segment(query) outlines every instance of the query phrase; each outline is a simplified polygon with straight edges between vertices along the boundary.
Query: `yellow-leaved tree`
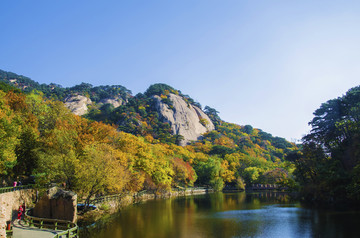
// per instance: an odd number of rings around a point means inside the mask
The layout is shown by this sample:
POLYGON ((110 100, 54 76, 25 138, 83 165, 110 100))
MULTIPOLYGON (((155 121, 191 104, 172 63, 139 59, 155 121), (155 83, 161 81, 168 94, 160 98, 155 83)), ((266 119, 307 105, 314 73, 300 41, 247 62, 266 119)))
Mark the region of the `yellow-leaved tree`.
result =
POLYGON ((76 180, 74 188, 80 195, 86 197, 85 204, 88 205, 91 197, 96 194, 105 193, 121 193, 130 179, 129 174, 126 169, 126 157, 124 153, 114 148, 108 144, 101 143, 99 144, 93 144, 86 147, 85 146, 83 155, 79 157, 79 163, 76 164, 75 173, 76 180))
POLYGON ((20 119, 15 115, 6 101, 5 94, 4 92, 0 91, 0 142, 1 140, 0 147, 0 174, 7 174, 10 169, 14 166, 16 162, 16 158, 15 149, 18 144, 19 144, 18 135, 21 129, 21 128, 18 122, 20 119))

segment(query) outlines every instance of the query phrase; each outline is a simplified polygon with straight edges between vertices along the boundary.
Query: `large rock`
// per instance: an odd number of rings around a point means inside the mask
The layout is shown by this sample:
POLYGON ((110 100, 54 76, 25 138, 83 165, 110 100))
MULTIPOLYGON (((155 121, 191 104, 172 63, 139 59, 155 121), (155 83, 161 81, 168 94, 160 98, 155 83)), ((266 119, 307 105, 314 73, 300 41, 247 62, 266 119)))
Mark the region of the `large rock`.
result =
POLYGON ((101 99, 99 102, 99 104, 110 104, 114 106, 114 108, 116 108, 126 103, 120 98, 103 98, 105 99, 101 99))
POLYGON ((73 113, 80 116, 86 114, 88 111, 88 107, 86 107, 92 103, 91 99, 81 95, 76 95, 74 96, 69 96, 64 100, 65 102, 66 107, 70 109, 73 113))
POLYGON ((77 216, 77 196, 74 192, 66 191, 56 187, 53 187, 46 192, 35 206, 33 215, 37 217, 54 219, 67 220, 72 222, 76 222, 77 216))
POLYGON ((168 96, 172 103, 173 108, 170 108, 166 103, 162 102, 160 97, 155 95, 153 97, 156 103, 156 107, 159 114, 163 117, 164 121, 168 122, 170 123, 173 134, 181 135, 185 138, 181 143, 181 145, 186 145, 191 141, 195 141, 200 139, 201 135, 205 133, 215 129, 215 128, 211 120, 201 109, 186 102, 181 96, 170 93, 168 96))

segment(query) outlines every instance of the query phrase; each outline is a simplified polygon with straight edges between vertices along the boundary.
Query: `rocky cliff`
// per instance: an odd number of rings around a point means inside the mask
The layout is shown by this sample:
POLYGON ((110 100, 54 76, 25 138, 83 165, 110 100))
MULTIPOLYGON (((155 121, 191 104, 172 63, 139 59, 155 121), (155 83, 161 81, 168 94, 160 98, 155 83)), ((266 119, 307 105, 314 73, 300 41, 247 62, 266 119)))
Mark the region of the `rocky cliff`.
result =
POLYGON ((84 96, 80 95, 76 95, 74 96, 70 96, 66 97, 64 101, 67 108, 68 108, 75 114, 81 116, 87 113, 88 111, 88 104, 89 106, 92 102, 90 99, 84 96))
MULTIPOLYGON (((94 103, 92 101, 90 98, 82 95, 76 95, 74 96, 69 96, 65 98, 64 102, 66 107, 70 109, 74 114, 81 116, 87 113, 88 113, 88 106, 94 103)), ((106 104, 110 104, 114 106, 114 108, 116 108, 126 103, 125 101, 118 97, 113 97, 115 98, 105 98, 101 99, 98 103, 99 106, 106 104)))
MULTIPOLYGON (((160 115, 160 119, 164 122, 168 122, 171 127, 172 135, 180 135, 184 138, 180 143, 180 145, 185 145, 192 141, 195 141, 201 138, 202 134, 211 131, 215 129, 214 125, 209 117, 198 107, 185 100, 182 96, 171 93, 167 97, 171 102, 171 106, 162 100, 160 96, 155 95, 151 96, 155 103, 155 110, 160 115)), ((92 101, 87 97, 80 95, 70 96, 65 99, 65 104, 74 114, 82 116, 88 112, 88 105, 92 104, 92 101)), ((104 98, 99 101, 97 105, 112 104, 116 108, 127 103, 119 98, 104 98)), ((136 125, 141 127, 141 123, 136 125)), ((118 122, 119 126, 123 124, 118 122)))
POLYGON ((116 97, 112 98, 104 98, 99 101, 99 104, 103 104, 102 105, 106 104, 110 104, 114 106, 114 108, 116 108, 120 106, 125 104, 126 102, 120 98, 119 97, 116 97))
POLYGON ((167 104, 163 102, 159 96, 155 95, 153 97, 156 103, 156 109, 161 116, 163 120, 167 122, 171 125, 172 133, 183 136, 184 138, 180 145, 185 145, 191 141, 197 140, 205 133, 215 129, 214 125, 210 119, 201 109, 186 102, 181 96, 170 93, 168 97, 172 103, 172 108, 167 104))

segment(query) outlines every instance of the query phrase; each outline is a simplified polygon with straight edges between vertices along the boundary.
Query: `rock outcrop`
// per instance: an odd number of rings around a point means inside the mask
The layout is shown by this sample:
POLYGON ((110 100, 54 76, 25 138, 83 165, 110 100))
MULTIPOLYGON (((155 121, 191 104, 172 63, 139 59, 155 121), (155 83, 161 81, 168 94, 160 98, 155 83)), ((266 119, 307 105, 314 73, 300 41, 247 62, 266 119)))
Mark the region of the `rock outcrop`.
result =
POLYGON ((86 107, 92 103, 91 99, 81 95, 77 95, 75 96, 69 96, 64 100, 65 102, 66 107, 70 109, 73 113, 80 116, 86 114, 88 111, 88 107, 86 107))
POLYGON ((101 99, 99 102, 99 104, 110 104, 114 106, 114 108, 116 108, 120 106, 125 104, 125 103, 122 99, 118 98, 103 98, 105 99, 101 99))
POLYGON ((34 216, 38 217, 54 219, 67 220, 72 222, 76 222, 77 218, 77 196, 74 192, 66 191, 56 187, 52 187, 54 188, 49 189, 46 194, 42 196, 38 203, 35 206, 33 213, 34 216))
POLYGON ((186 102, 181 96, 169 93, 168 97, 172 103, 172 108, 161 100, 160 96, 153 96, 156 103, 156 108, 158 112, 162 117, 164 121, 169 122, 173 133, 184 137, 184 139, 181 143, 181 145, 185 145, 192 141, 198 140, 202 134, 215 129, 215 128, 211 120, 201 109, 186 102))

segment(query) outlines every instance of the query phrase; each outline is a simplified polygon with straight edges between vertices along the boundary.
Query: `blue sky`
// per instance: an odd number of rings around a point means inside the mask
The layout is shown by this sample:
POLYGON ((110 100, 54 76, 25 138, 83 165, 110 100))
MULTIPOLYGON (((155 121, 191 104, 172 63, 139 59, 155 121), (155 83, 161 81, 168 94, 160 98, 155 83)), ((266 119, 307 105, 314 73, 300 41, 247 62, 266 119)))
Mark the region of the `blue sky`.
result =
POLYGON ((220 0, 112 1, 76 1, 64 0, 24 1, 2 0, 0 4, 0 69, 25 75, 41 83, 57 83, 67 87, 84 82, 95 85, 106 85, 121 84, 136 93, 143 92, 152 84, 161 82, 168 84, 190 96, 200 103, 218 109, 223 120, 243 125, 249 124, 277 136, 285 137, 289 140, 299 139, 309 131, 307 124, 312 118, 312 114, 323 102, 342 95, 350 88, 360 84, 360 1, 288 1, 274 0, 262 1, 220 0))

